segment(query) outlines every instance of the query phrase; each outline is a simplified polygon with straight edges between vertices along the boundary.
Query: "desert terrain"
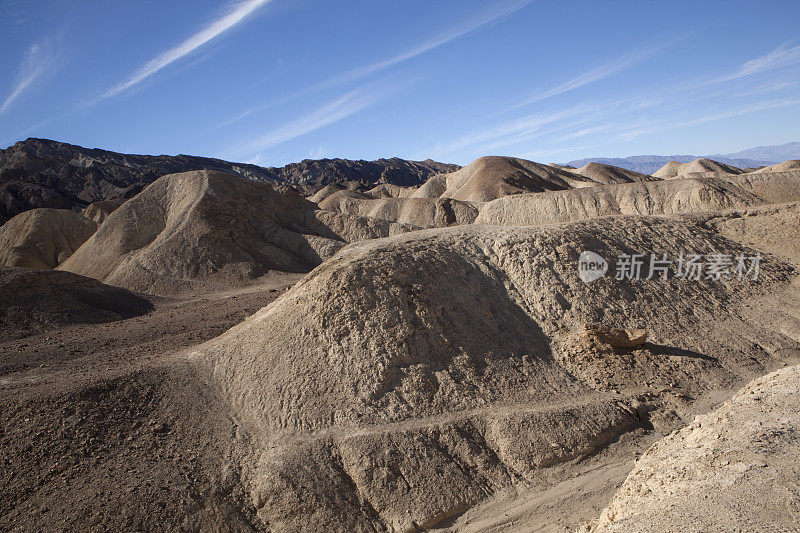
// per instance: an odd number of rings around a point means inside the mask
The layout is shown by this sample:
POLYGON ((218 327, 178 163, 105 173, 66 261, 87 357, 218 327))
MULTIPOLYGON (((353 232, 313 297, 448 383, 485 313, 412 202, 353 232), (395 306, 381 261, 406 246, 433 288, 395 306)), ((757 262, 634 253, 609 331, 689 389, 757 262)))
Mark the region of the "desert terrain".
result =
POLYGON ((0 529, 11 531, 439 531, 443 532, 792 531, 800 521, 800 160, 745 169, 707 158, 667 163, 651 174, 591 161, 577 168, 500 156, 484 156, 463 167, 432 161, 315 159, 273 168, 188 156, 136 156, 30 138, 0 152, 0 450, 0 529), (606 262, 585 278, 585 251, 606 262), (626 272, 624 259, 642 261, 626 272))

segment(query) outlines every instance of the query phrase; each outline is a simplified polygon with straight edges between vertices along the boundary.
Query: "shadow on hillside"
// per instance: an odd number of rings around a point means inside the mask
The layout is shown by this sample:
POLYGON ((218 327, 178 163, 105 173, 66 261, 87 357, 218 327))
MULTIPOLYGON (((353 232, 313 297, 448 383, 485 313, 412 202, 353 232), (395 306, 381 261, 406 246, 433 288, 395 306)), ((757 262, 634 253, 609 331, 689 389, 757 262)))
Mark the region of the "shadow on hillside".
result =
POLYGON ((651 343, 647 342, 644 346, 654 354, 661 355, 683 357, 706 360, 709 361, 716 361, 716 358, 694 351, 676 347, 651 343))

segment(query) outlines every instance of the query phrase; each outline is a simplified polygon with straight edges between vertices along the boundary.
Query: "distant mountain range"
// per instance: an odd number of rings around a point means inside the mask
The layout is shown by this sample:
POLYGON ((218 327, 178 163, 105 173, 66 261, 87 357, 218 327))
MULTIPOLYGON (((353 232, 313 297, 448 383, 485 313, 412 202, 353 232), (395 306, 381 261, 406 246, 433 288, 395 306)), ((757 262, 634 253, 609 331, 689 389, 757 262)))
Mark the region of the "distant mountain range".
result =
MULTIPOLYGON (((737 152, 722 155, 722 157, 736 158, 740 158, 772 162, 773 164, 782 162, 787 160, 800 158, 800 142, 792 142, 781 145, 763 146, 752 148, 737 152)), ((710 159, 716 156, 709 156, 710 159)))
POLYGON ((576 167, 581 167, 591 162, 607 164, 647 174, 651 174, 670 161, 686 163, 702 157, 708 158, 723 163, 741 168, 755 168, 775 164, 791 159, 800 159, 800 142, 792 142, 781 145, 756 147, 738 152, 725 154, 699 155, 671 155, 667 156, 651 155, 641 155, 619 158, 596 157, 570 161, 565 164, 576 167))
POLYGON ((460 166, 432 161, 411 161, 395 158, 372 161, 336 159, 306 160, 281 167, 270 168, 203 157, 183 155, 172 156, 129 155, 98 149, 91 149, 47 139, 28 138, 0 152, 0 225, 17 213, 38 207, 49 207, 67 209, 80 209, 93 202, 115 198, 130 198, 162 175, 195 170, 215 170, 238 174, 253 180, 282 182, 290 185, 305 194, 310 194, 328 184, 334 183, 350 188, 370 188, 379 182, 405 186, 419 185, 433 175, 458 170, 460 166))

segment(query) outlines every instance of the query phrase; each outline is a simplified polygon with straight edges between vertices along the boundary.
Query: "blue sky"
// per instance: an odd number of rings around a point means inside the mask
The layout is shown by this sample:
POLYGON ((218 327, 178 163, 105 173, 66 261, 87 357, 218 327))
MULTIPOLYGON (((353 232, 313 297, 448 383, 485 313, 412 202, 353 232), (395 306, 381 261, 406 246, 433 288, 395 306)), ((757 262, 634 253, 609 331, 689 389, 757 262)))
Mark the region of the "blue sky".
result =
POLYGON ((482 155, 509 155, 547 162, 595 156, 726 153, 754 146, 800 141, 800 1, 656 1, 456 0, 278 0, 210 1, 0 0, 0 146, 33 136, 132 153, 202 155, 271 166, 309 158, 336 157, 372 159, 392 156, 466 163, 482 155))

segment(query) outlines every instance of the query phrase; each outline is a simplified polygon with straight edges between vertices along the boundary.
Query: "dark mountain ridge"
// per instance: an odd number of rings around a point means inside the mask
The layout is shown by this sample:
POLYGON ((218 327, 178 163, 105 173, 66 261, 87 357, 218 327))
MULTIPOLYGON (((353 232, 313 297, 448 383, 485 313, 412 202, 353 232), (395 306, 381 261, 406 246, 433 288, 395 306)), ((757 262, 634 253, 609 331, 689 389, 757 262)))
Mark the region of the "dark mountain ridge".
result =
POLYGON ((38 207, 81 209, 90 203, 115 198, 129 198, 163 175, 194 170, 216 170, 240 175, 252 180, 285 182, 307 195, 331 183, 354 189, 366 189, 380 183, 408 186, 420 185, 433 175, 457 170, 460 166, 432 161, 411 161, 395 158, 372 161, 336 159, 306 160, 281 167, 270 168, 204 157, 185 155, 144 155, 124 154, 95 148, 91 149, 47 139, 28 138, 0 151, 0 224, 22 211, 38 207))

